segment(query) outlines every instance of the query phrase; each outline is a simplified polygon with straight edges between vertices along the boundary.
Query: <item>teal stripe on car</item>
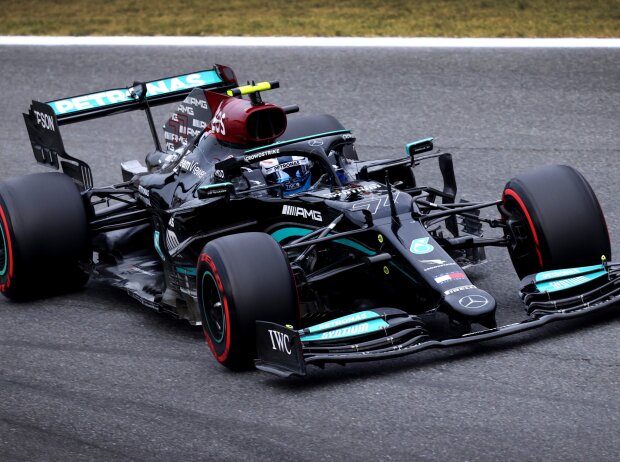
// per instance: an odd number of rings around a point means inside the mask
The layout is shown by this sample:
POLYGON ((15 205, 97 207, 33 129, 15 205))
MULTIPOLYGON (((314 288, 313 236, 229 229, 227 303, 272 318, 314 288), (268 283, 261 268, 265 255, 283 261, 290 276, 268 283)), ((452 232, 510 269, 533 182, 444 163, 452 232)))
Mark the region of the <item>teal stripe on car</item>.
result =
MULTIPOLYGON (((272 236, 278 243, 288 238, 295 237, 301 237, 309 234, 314 230, 296 227, 285 227, 287 228, 282 228, 272 233, 272 236)), ((345 238, 340 239, 335 239, 333 242, 353 248, 367 255, 376 255, 376 252, 352 240, 345 238)))
POLYGON ((174 268, 177 273, 189 276, 196 276, 196 268, 194 267, 182 267, 178 266, 174 268))
POLYGON ((165 261, 165 256, 161 249, 160 244, 160 232, 155 230, 154 235, 154 246, 156 250, 162 261, 165 261))
POLYGON ((536 282, 542 282, 554 279, 563 279, 575 276, 602 270, 605 270, 604 265, 599 264, 590 266, 561 269, 546 271, 536 274, 535 279, 536 282))
POLYGON ((606 270, 602 270, 597 272, 578 275, 574 277, 562 279, 558 279, 537 283, 536 284, 536 288, 541 292, 546 292, 550 293, 573 288, 575 287, 592 281, 608 274, 606 270))

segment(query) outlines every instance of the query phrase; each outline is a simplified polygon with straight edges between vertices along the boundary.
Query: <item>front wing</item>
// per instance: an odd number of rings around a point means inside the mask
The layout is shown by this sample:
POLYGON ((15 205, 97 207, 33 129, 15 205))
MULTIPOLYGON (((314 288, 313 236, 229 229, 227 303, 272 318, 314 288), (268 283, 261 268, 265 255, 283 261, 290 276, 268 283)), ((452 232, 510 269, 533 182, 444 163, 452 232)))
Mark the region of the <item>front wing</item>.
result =
POLYGON ((590 267, 551 271, 529 276, 522 281, 521 294, 529 317, 517 323, 477 331, 446 339, 433 339, 421 318, 393 308, 382 308, 356 313, 304 329, 298 330, 272 323, 257 321, 256 328, 258 358, 255 363, 258 369, 284 377, 295 375, 305 377, 307 365, 313 364, 322 367, 328 363, 344 364, 400 357, 433 348, 443 348, 502 337, 533 329, 555 321, 571 319, 606 310, 620 302, 620 271, 615 269, 613 265, 604 263, 590 267))

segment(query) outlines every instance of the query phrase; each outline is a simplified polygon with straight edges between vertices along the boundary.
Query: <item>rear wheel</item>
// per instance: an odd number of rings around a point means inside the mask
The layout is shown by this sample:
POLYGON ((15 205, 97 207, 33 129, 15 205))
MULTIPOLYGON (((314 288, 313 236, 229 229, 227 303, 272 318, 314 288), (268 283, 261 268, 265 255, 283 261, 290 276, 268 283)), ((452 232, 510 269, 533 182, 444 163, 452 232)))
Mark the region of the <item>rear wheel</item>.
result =
POLYGON ((508 249, 517 274, 522 278, 530 274, 546 270, 591 265, 601 263, 601 256, 611 259, 611 247, 605 219, 598 201, 589 183, 577 170, 568 166, 547 166, 526 172, 510 180, 505 187, 503 195, 503 211, 513 243, 508 249))
POLYGON ((250 369, 256 356, 255 337, 255 321, 260 320, 293 325, 297 324, 299 315, 296 288, 288 260, 281 248, 271 236, 263 233, 242 233, 216 239, 205 245, 199 259, 197 270, 197 291, 205 338, 215 358, 223 365, 233 370, 250 369))
POLYGON ((88 279, 88 275, 79 266, 90 259, 87 212, 78 188, 68 176, 58 173, 42 173, 13 178, 0 182, 0 291, 10 299, 25 300, 77 289, 84 285, 88 279))

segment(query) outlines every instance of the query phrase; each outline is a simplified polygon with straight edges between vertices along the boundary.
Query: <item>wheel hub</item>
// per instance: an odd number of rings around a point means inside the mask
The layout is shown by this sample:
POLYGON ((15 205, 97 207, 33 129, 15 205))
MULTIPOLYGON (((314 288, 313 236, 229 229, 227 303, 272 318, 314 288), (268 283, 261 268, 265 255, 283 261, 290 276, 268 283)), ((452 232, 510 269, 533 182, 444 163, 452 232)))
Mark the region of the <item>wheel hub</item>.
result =
POLYGON ((213 339, 216 343, 221 343, 225 337, 226 331, 226 323, 223 303, 214 276, 209 272, 205 272, 202 281, 202 290, 203 304, 205 311, 207 328, 213 339))

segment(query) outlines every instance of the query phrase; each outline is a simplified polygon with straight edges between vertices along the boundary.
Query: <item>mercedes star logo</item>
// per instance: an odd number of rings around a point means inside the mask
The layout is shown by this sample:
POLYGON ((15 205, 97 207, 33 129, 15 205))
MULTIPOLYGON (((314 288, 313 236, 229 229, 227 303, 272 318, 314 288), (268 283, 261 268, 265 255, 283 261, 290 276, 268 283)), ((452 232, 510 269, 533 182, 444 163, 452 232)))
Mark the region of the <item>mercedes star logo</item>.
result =
POLYGON ((466 308, 474 309, 478 309, 484 307, 488 302, 487 298, 483 296, 479 295, 469 295, 461 298, 459 301, 460 305, 466 308))
POLYGON ((317 139, 312 139, 314 140, 309 140, 308 143, 311 146, 321 146, 324 144, 323 140, 317 139))

